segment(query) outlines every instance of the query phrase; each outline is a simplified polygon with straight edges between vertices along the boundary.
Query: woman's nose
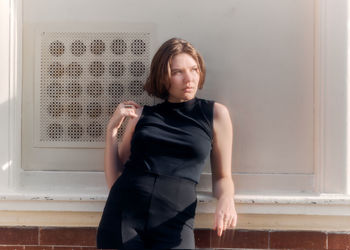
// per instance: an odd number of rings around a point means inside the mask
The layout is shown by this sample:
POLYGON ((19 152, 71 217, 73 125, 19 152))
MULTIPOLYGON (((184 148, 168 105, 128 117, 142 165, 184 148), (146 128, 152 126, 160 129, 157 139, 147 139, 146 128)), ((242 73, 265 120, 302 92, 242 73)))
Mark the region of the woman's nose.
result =
POLYGON ((191 81, 192 79, 192 77, 191 72, 187 71, 184 73, 184 80, 186 83, 191 81))

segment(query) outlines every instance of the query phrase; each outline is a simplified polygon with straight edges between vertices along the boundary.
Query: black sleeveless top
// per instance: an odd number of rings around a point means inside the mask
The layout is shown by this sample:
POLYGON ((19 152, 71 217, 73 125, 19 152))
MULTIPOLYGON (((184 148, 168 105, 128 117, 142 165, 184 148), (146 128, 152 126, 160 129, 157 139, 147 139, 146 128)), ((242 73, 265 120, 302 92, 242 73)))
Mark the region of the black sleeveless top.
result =
POLYGON ((198 184, 200 176, 212 147, 213 133, 213 111, 214 101, 196 98, 180 103, 172 103, 167 101, 151 106, 145 105, 139 120, 136 125, 131 141, 131 154, 129 159, 125 164, 125 168, 135 168, 139 170, 165 175, 175 176, 190 179, 198 184))

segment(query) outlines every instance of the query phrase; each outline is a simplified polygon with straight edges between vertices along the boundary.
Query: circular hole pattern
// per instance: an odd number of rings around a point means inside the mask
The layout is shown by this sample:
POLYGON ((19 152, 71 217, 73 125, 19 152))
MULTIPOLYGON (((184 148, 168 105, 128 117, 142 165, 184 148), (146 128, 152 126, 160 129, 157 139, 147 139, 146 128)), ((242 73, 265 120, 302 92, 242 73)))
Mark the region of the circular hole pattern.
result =
POLYGON ((115 41, 114 39, 111 45, 111 49, 114 54, 119 55, 123 54, 125 53, 127 49, 127 45, 125 41, 120 39, 116 39, 115 41))
POLYGON ((95 118, 101 115, 102 113, 102 108, 101 104, 100 104, 96 102, 92 102, 87 105, 87 112, 89 116, 95 118))
POLYGON ((54 98, 58 98, 62 95, 63 91, 63 87, 60 83, 55 81, 55 82, 50 83, 47 89, 47 93, 50 97, 54 98))
POLYGON ((62 76, 64 73, 64 68, 61 63, 57 62, 53 62, 49 67, 49 71, 48 72, 50 77, 58 79, 57 78, 63 77, 62 76))
POLYGON ((67 107, 67 112, 70 117, 75 118, 80 117, 78 116, 82 115, 83 109, 81 105, 77 102, 74 102, 70 103, 67 107))
POLYGON ((80 124, 74 123, 72 124, 68 127, 68 135, 71 139, 75 140, 81 138, 83 134, 83 128, 80 124))
POLYGON ((102 95, 103 90, 102 85, 102 84, 96 81, 92 81, 94 82, 89 83, 87 87, 87 92, 90 96, 95 98, 102 95))
POLYGON ((123 96, 124 91, 124 87, 123 84, 117 82, 113 82, 109 85, 108 90, 108 92, 111 97, 113 98, 117 98, 119 96, 123 96))
POLYGON ((117 62, 112 62, 109 66, 109 72, 111 76, 115 77, 119 77, 123 75, 125 70, 124 64, 122 62, 116 61, 117 62))
POLYGON ((69 97, 76 98, 80 96, 82 92, 82 86, 78 83, 80 82, 74 81, 69 83, 66 89, 66 92, 69 97))
POLYGON ((95 77, 99 77, 103 75, 105 70, 104 64, 102 62, 98 61, 95 61, 91 63, 89 67, 89 71, 91 75, 95 77))
POLYGON ((64 110, 64 105, 59 102, 51 102, 48 107, 48 111, 51 116, 56 117, 61 116, 63 114, 64 110))
POLYGON ((93 54, 97 55, 101 55, 105 50, 105 43, 101 40, 93 40, 90 46, 91 52, 93 54))
POLYGON ((62 55, 63 53, 64 55, 65 48, 64 44, 62 42, 58 41, 55 41, 51 43, 49 49, 51 55, 56 56, 57 56, 57 57, 62 55))
POLYGON ((146 68, 144 64, 142 62, 138 61, 133 61, 135 62, 131 62, 130 67, 130 73, 134 76, 138 77, 143 75, 145 72, 146 68))
POLYGON ((96 138, 101 136, 103 131, 103 128, 101 124, 94 122, 92 124, 91 122, 87 128, 87 132, 91 137, 96 138))
POLYGON ((145 42, 140 39, 138 39, 134 40, 131 44, 131 50, 133 54, 138 55, 142 55, 146 50, 146 46, 145 42))
POLYGON ((51 124, 50 124, 47 130, 47 133, 50 139, 55 140, 56 140, 62 137, 63 133, 63 129, 62 125, 55 123, 51 124))
POLYGON ((128 87, 129 91, 131 94, 131 95, 135 96, 139 96, 143 94, 144 90, 143 91, 143 86, 141 81, 131 81, 128 87))
MULTIPOLYGON (((96 118, 101 116, 105 112, 112 116, 119 103, 117 101, 126 94, 129 94, 136 97, 144 93, 142 81, 137 80, 146 73, 146 65, 134 56, 131 56, 137 60, 130 63, 126 64, 121 60, 112 62, 106 64, 95 57, 97 61, 89 62, 87 69, 91 77, 103 77, 106 72, 116 80, 109 82, 107 90, 109 96, 112 100, 105 108, 105 103, 93 102, 100 99, 91 100, 89 104, 83 106, 77 99, 71 99, 73 102, 65 104, 57 101, 64 97, 81 98, 83 93, 82 82, 78 82, 77 78, 82 77, 86 70, 81 62, 71 62, 76 60, 72 60, 66 64, 64 63, 50 61, 42 70, 48 72, 49 82, 47 86, 46 93, 54 101, 45 105, 50 116, 53 117, 60 117, 66 112, 68 117, 75 118, 80 117, 84 114, 92 118, 96 118), (118 81, 128 73, 135 78, 126 85, 118 81), (71 81, 68 84, 60 82, 62 77, 69 77, 71 81)), ((120 59, 127 53, 129 48, 132 55, 140 56, 148 52, 145 41, 141 39, 135 39, 130 43, 123 39, 115 39, 111 42, 106 43, 103 39, 93 39, 88 42, 79 38, 70 43, 65 44, 57 40, 49 43, 49 53, 56 58, 63 55, 67 51, 77 57, 84 55, 90 50, 93 55, 103 55, 107 49, 115 55, 121 55, 120 59)), ((96 122, 91 122, 86 128, 84 124, 74 123, 79 121, 71 119, 72 123, 68 124, 68 128, 57 122, 50 124, 47 128, 47 135, 53 140, 62 140, 63 136, 68 136, 72 140, 78 140, 85 136, 86 131, 91 138, 90 141, 98 137, 103 136, 103 125, 96 122), (66 135, 65 129, 68 129, 66 135)), ((96 78, 86 82, 86 90, 89 98, 100 98, 104 93, 104 84, 99 80, 102 78, 96 78)), ((118 133, 118 137, 124 130, 122 126, 118 133)))
POLYGON ((118 105, 118 103, 114 102, 110 103, 109 102, 108 109, 108 115, 111 116, 114 112, 118 105))
POLYGON ((76 56, 80 56, 84 54, 86 51, 86 45, 82 42, 79 40, 74 41, 71 45, 71 53, 76 56))
POLYGON ((74 77, 75 78, 80 77, 83 71, 83 69, 81 65, 76 62, 73 62, 69 64, 67 68, 67 72, 70 77, 74 77))

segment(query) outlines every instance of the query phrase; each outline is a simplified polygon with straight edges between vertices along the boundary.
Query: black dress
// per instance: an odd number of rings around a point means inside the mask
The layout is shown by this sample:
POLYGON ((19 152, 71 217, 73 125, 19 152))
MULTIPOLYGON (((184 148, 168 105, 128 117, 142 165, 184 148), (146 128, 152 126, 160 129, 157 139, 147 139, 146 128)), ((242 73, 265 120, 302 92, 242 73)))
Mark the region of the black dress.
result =
POLYGON ((185 102, 173 103, 166 101, 153 106, 144 106, 141 116, 136 126, 131 142, 131 154, 129 159, 125 164, 125 169, 123 173, 113 185, 110 191, 98 229, 97 248, 140 249, 194 249, 193 225, 197 200, 196 195, 196 185, 211 150, 213 135, 213 111, 214 101, 202 99, 196 97, 185 102))

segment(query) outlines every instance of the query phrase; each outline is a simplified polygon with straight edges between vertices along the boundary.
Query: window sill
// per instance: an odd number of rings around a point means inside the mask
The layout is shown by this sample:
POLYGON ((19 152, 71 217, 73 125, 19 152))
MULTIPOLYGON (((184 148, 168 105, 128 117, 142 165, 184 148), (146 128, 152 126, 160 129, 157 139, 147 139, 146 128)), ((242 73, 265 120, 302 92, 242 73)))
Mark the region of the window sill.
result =
MULTIPOLYGON (((319 215, 350 216, 350 196, 335 194, 307 195, 293 196, 276 196, 242 195, 235 195, 236 210, 240 214, 264 214, 295 215, 319 215)), ((52 193, 49 194, 40 192, 34 193, 13 191, 6 193, 0 193, 0 210, 15 211, 70 211, 93 212, 102 212, 107 196, 104 192, 92 194, 52 193)), ((212 193, 198 192, 198 198, 197 213, 214 213, 216 206, 216 199, 211 196, 212 193)))
MULTIPOLYGON (((236 195, 235 200, 237 212, 243 214, 269 214, 292 215, 321 215, 350 216, 350 195, 332 194, 321 194, 319 195, 310 195, 288 196, 280 196, 242 195, 236 195)), ((199 204, 197 212, 204 213, 214 213, 216 201, 209 193, 200 193, 198 196, 199 204)))

